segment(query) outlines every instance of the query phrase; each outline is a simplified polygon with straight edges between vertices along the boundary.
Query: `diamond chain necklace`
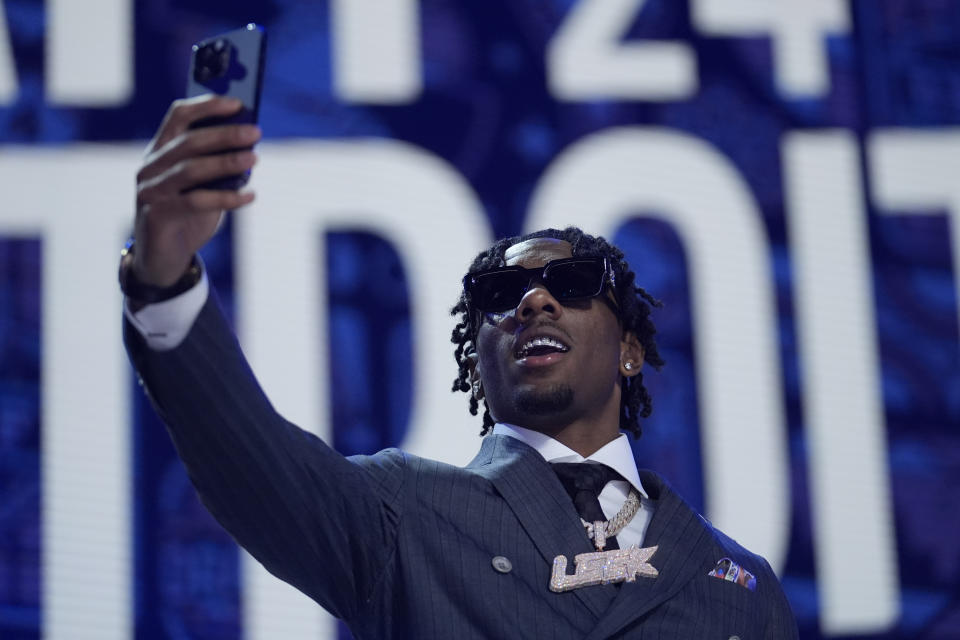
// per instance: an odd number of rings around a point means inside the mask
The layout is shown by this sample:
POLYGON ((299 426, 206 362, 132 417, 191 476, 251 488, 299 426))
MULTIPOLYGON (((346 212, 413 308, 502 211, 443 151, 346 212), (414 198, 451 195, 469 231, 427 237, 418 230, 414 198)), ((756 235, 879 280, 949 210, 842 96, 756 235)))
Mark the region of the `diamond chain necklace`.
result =
POLYGON ((640 505, 640 498, 635 489, 631 488, 629 495, 618 513, 608 521, 596 521, 591 523, 581 518, 582 523, 586 530, 588 536, 594 543, 598 551, 603 551, 607 538, 616 536, 633 518, 639 509, 640 505))

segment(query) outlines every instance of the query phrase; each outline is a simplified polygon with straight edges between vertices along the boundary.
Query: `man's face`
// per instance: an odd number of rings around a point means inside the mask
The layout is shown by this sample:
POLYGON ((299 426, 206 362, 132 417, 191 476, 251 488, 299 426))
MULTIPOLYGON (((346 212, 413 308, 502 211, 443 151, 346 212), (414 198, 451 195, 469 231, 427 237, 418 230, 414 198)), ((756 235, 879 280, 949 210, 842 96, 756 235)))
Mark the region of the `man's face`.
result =
MULTIPOLYGON (((617 317, 609 305, 594 297, 560 304, 540 282, 535 281, 516 308, 505 312, 483 314, 477 337, 477 362, 475 376, 479 378, 492 416, 497 420, 549 433, 577 420, 588 420, 619 415, 620 391, 619 380, 622 357, 631 347, 623 338, 617 317)), ((572 247, 567 241, 541 237, 514 245, 505 252, 506 264, 531 268, 540 267, 553 260, 572 257, 572 247)), ((635 353, 633 363, 640 367, 635 353)), ((608 289, 603 295, 612 296, 608 289)))

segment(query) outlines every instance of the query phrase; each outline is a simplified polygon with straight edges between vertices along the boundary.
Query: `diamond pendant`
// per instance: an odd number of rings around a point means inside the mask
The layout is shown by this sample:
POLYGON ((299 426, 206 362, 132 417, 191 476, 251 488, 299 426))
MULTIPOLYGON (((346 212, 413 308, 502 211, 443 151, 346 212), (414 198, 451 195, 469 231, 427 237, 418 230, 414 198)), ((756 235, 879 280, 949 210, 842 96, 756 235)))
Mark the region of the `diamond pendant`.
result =
POLYGON ((573 575, 566 574, 568 561, 565 555, 557 555, 553 562, 553 568, 549 588, 555 592, 562 592, 582 587, 600 584, 610 584, 622 582, 634 582, 638 576, 648 578, 655 578, 659 575, 657 569, 648 563, 658 548, 657 546, 642 548, 633 545, 627 549, 623 549, 577 554, 574 559, 576 567, 573 575))

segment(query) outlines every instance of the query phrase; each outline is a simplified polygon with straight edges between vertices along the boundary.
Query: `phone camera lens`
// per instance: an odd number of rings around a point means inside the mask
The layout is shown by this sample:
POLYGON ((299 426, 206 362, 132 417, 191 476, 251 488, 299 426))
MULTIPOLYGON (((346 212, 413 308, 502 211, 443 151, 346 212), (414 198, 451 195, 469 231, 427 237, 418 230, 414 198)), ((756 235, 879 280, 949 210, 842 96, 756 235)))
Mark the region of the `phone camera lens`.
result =
POLYGON ((194 73, 195 80, 201 84, 205 84, 214 79, 222 77, 227 73, 230 63, 233 45, 225 39, 221 38, 201 46, 196 52, 196 61, 194 73))

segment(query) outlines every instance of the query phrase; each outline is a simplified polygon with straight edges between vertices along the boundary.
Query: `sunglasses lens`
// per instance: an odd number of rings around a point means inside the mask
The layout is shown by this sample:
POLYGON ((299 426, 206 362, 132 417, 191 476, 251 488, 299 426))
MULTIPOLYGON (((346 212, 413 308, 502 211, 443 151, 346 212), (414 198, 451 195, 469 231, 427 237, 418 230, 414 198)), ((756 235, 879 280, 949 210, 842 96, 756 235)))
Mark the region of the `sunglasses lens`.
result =
POLYGON ((492 312, 503 311, 516 307, 522 298, 530 278, 526 273, 518 271, 495 271, 490 273, 480 274, 474 277, 471 290, 473 303, 479 310, 492 312))
POLYGON ((597 295, 602 291, 604 280, 604 264, 602 260, 588 259, 552 265, 548 268, 544 276, 545 284, 553 296, 560 300, 589 297, 597 295))

